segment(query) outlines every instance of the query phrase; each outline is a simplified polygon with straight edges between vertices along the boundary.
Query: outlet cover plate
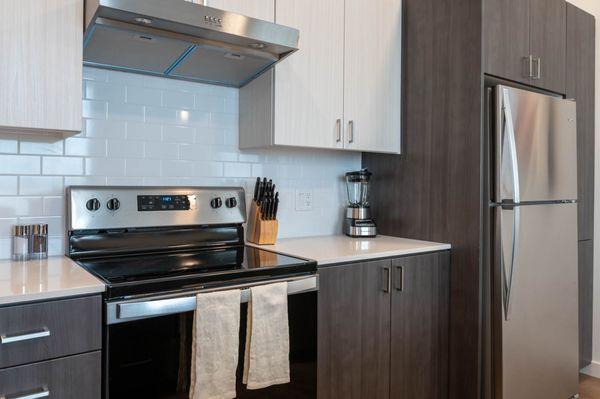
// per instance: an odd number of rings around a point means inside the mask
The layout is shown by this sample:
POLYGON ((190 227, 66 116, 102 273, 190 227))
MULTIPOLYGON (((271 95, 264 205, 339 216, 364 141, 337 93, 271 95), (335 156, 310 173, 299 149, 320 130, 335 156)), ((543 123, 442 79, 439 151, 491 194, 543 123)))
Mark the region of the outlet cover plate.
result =
POLYGON ((313 211, 313 191, 309 189, 301 189, 297 190, 296 189, 295 206, 296 211, 313 211))

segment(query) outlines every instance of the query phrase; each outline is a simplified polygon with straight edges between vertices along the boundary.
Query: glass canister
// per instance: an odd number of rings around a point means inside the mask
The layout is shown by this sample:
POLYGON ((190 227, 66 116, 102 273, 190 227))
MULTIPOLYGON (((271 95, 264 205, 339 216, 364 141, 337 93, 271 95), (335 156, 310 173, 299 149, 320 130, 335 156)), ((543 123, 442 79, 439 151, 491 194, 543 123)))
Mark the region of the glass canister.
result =
POLYGON ((16 261, 25 261, 29 259, 30 226, 24 225, 15 225, 13 231, 13 238, 12 255, 12 259, 16 261))
POLYGON ((38 224, 30 226, 31 232, 29 243, 29 253, 31 259, 46 259, 48 256, 48 224, 38 224))
POLYGON ((346 173, 345 177, 346 179, 347 190, 349 206, 353 208, 365 208, 369 207, 369 184, 372 173, 365 169, 346 173))

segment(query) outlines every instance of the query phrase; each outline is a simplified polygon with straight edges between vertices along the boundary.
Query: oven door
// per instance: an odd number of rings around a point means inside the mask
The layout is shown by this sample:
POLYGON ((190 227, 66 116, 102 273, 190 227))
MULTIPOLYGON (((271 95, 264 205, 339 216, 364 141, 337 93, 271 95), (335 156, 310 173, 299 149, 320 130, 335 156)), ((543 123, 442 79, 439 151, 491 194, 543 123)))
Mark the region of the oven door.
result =
MULTIPOLYGON (((195 293, 187 293, 186 296, 160 297, 113 303, 107 303, 106 312, 104 398, 116 399, 125 398, 188 398, 189 393, 192 335, 192 325, 195 307, 195 293)), ((281 280, 288 281, 288 304, 290 343, 290 364, 291 382, 258 390, 247 390, 241 381, 242 376, 246 326, 247 303, 250 285, 231 287, 226 289, 242 289, 239 359, 237 374, 237 398, 316 398, 317 302, 318 276, 281 280)))

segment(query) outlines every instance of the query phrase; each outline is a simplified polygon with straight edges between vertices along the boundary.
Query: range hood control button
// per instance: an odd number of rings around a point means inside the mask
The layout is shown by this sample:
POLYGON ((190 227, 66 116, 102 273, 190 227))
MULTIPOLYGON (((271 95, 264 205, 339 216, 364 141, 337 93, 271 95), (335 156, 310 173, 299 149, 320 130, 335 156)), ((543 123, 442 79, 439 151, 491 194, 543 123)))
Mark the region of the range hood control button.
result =
POLYGON ((227 199, 225 203, 228 208, 233 208, 237 206, 237 201, 235 197, 231 197, 227 199))
POLYGON ((99 210, 101 206, 101 205, 100 201, 96 198, 92 198, 86 202, 86 208, 90 211, 94 212, 99 210))
POLYGON ((210 204, 213 209, 217 209, 221 207, 222 205, 222 199, 219 197, 212 199, 210 204))

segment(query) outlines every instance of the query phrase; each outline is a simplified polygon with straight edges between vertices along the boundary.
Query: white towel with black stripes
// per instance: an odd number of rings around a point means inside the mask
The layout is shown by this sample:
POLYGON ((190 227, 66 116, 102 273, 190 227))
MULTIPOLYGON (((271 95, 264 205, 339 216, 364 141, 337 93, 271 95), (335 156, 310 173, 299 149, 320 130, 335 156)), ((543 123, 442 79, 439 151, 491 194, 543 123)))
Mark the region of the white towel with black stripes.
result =
POLYGON ((261 389, 269 386, 290 383, 288 307, 287 300, 288 283, 284 282, 260 286, 252 287, 248 306, 247 329, 244 364, 243 383, 247 385, 247 389, 261 389))
POLYGON ((236 395, 236 373, 239 357, 239 338, 241 290, 229 290, 218 292, 198 294, 196 310, 194 315, 190 389, 189 399, 234 399, 236 395))

